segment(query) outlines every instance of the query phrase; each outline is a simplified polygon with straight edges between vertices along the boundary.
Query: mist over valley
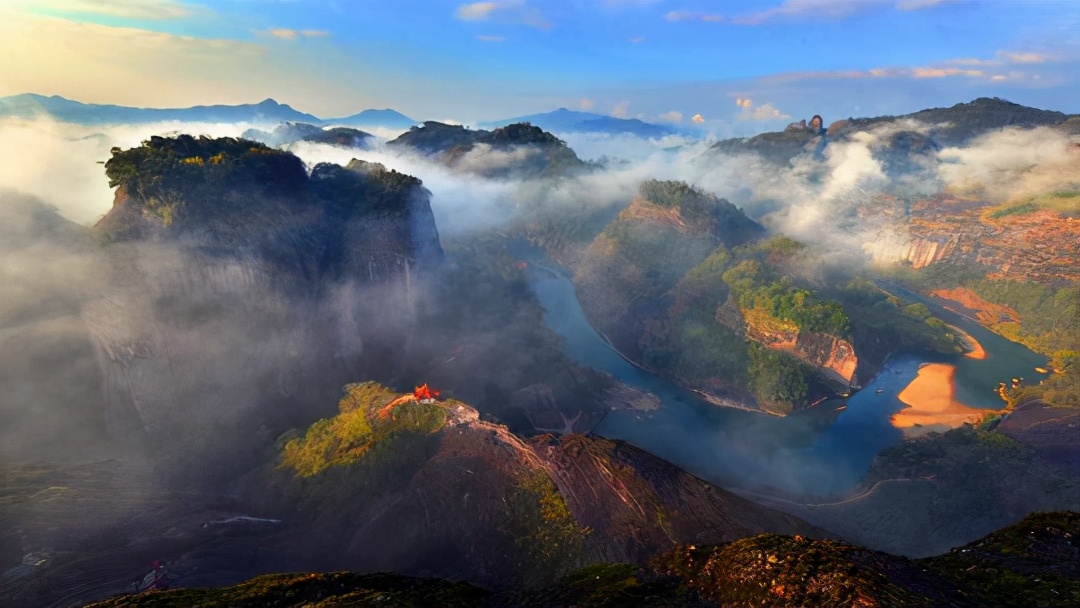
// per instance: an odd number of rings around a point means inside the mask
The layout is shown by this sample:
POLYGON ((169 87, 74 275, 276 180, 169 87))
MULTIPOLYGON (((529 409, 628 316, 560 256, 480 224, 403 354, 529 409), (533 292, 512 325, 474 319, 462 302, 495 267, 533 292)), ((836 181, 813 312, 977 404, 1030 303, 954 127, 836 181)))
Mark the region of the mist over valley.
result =
MULTIPOLYGON (((230 66, 272 65, 299 83, 287 102, 234 103, 231 88, 193 103, 184 94, 149 103, 93 94, 80 99, 57 85, 0 97, 0 602, 14 606, 150 605, 745 606, 1065 606, 1080 599, 1080 163, 1080 115, 1074 105, 1019 103, 986 91, 1008 85, 1025 101, 1064 86, 1053 70, 1072 61, 1065 41, 1056 53, 1006 52, 914 68, 795 72, 704 82, 627 86, 600 79, 586 98, 534 67, 535 86, 551 91, 523 102, 443 84, 433 102, 409 87, 444 82, 432 74, 406 85, 383 73, 384 90, 359 95, 343 75, 361 74, 336 27, 300 25, 213 38, 230 66), (884 80, 913 83, 888 104, 868 94, 884 80), (825 84, 865 81, 849 104, 825 84), (290 62, 335 56, 304 73, 290 62), (727 119, 705 99, 725 99, 727 119)), ((0 12, 31 32, 38 20, 87 26, 75 41, 122 34, 201 65, 188 46, 210 38, 151 28, 148 20, 206 25, 237 10, 291 13, 292 8, 220 8, 167 2, 106 10, 76 3, 54 15, 32 3, 0 12)), ((565 14, 530 2, 462 4, 450 19, 462 27, 491 28, 468 39, 508 55, 465 62, 499 74, 501 61, 530 65, 515 35, 564 37, 565 14)), ((910 12, 967 10, 962 6, 807 10, 791 0, 767 10, 717 13, 670 5, 655 16, 671 29, 721 25, 731 32, 864 20, 872 27, 885 9, 905 24, 910 12)), ((657 12, 651 3, 609 3, 601 10, 617 24, 657 12)), ((139 62, 87 56, 99 65, 143 75, 139 62)), ((656 31, 619 45, 679 45, 656 31)), ((6 58, 16 82, 34 82, 22 63, 6 58)), ((62 82, 82 82, 57 65, 41 70, 62 82)), ((239 72, 217 81, 255 86, 239 72)), ((507 76, 506 91, 531 90, 507 76)))

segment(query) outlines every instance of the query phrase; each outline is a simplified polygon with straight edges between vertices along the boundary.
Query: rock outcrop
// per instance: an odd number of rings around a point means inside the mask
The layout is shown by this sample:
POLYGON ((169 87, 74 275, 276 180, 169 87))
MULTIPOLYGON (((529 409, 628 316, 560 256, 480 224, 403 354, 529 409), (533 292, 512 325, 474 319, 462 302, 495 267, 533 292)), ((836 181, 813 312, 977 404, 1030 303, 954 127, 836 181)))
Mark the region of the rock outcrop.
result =
POLYGON ((838 337, 818 332, 802 331, 799 335, 794 352, 804 361, 814 366, 830 379, 849 387, 853 385, 858 362, 853 345, 849 342, 838 337))
POLYGON ((119 606, 173 606, 252 603, 290 607, 337 600, 367 606, 393 601, 406 605, 435 605, 479 608, 619 605, 628 608, 660 608, 720 606, 744 607, 765 605, 779 607, 824 606, 954 606, 961 608, 989 605, 1016 606, 1070 606, 1080 588, 1075 537, 1080 531, 1080 515, 1072 511, 1036 514, 966 546, 929 559, 912 560, 837 542, 794 536, 761 535, 718 546, 683 545, 657 556, 646 568, 621 563, 587 567, 537 589, 492 592, 463 583, 396 575, 347 573, 267 575, 224 589, 191 589, 123 596, 92 605, 96 608, 119 606))

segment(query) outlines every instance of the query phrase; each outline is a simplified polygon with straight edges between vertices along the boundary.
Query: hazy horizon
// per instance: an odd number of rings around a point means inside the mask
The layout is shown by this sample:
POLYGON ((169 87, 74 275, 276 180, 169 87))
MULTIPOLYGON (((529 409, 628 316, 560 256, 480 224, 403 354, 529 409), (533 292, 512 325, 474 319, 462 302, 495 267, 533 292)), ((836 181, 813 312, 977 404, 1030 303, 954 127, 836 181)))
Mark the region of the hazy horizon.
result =
POLYGON ((1080 112, 1080 5, 1064 2, 786 0, 722 4, 688 1, 615 0, 560 4, 509 0, 470 3, 288 2, 276 3, 121 2, 13 0, 0 7, 0 95, 33 94, 56 95, 86 103, 165 108, 253 103, 269 98, 323 118, 344 117, 368 108, 392 108, 413 118, 473 124, 565 108, 682 127, 720 136, 754 134, 821 113, 826 119, 906 113, 986 97, 998 97, 1024 105, 1070 113, 1080 112))

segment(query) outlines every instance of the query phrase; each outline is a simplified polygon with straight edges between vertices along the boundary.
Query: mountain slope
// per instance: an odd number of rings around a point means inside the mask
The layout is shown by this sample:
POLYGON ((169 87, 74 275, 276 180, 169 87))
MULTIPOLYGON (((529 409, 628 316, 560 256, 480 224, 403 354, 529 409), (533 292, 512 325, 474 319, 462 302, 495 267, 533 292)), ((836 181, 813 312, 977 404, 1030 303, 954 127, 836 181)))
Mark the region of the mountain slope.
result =
POLYGON ((585 170, 587 166, 563 141, 538 127, 525 123, 516 123, 490 131, 469 129, 460 125, 449 125, 428 120, 389 142, 388 146, 411 149, 431 157, 453 168, 491 178, 526 178, 564 176, 585 170))
POLYGON ((390 129, 407 129, 416 125, 419 121, 391 109, 368 109, 356 114, 344 117, 325 119, 322 123, 330 125, 340 125, 364 128, 384 127, 390 129))
POLYGON ((722 542, 764 530, 823 534, 792 517, 760 507, 692 476, 640 450, 621 443, 577 435, 543 436, 526 441, 510 433, 506 428, 479 420, 476 410, 455 400, 423 404, 371 383, 348 386, 337 417, 317 423, 285 444, 278 470, 267 472, 249 485, 253 501, 275 511, 277 517, 304 521, 294 533, 295 547, 307 547, 325 567, 436 574, 500 586, 544 581, 575 565, 605 561, 641 562, 678 542, 709 543, 722 542))
POLYGON ((670 127, 648 123, 637 119, 622 119, 593 113, 574 111, 562 107, 554 111, 495 121, 480 122, 479 126, 485 128, 497 128, 516 123, 529 123, 550 132, 561 133, 583 133, 630 134, 646 138, 656 138, 679 133, 677 129, 670 127))
POLYGON ((348 573, 273 575, 260 577, 234 587, 219 589, 186 589, 115 598, 93 606, 181 606, 210 603, 246 606, 336 605, 339 601, 359 606, 398 605, 437 605, 471 607, 614 606, 762 606, 943 606, 1068 607, 1080 600, 1080 575, 1077 571, 1080 514, 1068 512, 1034 514, 981 540, 938 557, 914 561, 835 542, 765 534, 718 546, 683 546, 659 556, 646 568, 613 563, 584 568, 537 591, 495 593, 464 584, 392 575, 360 575, 348 573))
POLYGON ((1065 122, 1071 116, 1060 112, 1027 107, 998 98, 984 98, 965 103, 959 103, 948 108, 934 108, 917 111, 906 115, 851 119, 839 121, 829 126, 829 137, 843 137, 854 132, 904 120, 913 120, 930 126, 928 136, 941 145, 960 145, 988 131, 1011 126, 1019 127, 1054 126, 1065 122))
POLYGON ((271 98, 255 104, 196 106, 188 108, 138 108, 114 105, 86 104, 56 96, 47 97, 33 94, 23 94, 0 99, 0 115, 22 118, 33 118, 44 115, 67 122, 92 125, 107 124, 125 124, 167 121, 206 122, 321 122, 316 116, 297 111, 285 104, 280 104, 271 98))
POLYGON ((270 124, 296 122, 321 125, 375 128, 405 129, 415 125, 417 121, 391 109, 369 110, 341 118, 323 119, 269 99, 255 104, 194 106, 187 108, 143 108, 103 104, 87 104, 57 96, 45 96, 29 93, 0 98, 0 117, 11 117, 29 119, 40 117, 50 117, 57 120, 87 125, 130 124, 167 121, 229 123, 253 123, 270 124))

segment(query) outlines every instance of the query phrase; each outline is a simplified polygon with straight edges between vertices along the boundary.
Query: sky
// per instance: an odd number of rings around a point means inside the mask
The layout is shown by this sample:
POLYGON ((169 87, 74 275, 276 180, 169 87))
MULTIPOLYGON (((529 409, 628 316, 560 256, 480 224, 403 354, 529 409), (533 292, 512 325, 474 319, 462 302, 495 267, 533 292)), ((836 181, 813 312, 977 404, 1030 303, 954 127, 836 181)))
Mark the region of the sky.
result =
POLYGON ((481 2, 429 1, 292 0, 200 3, 176 0, 0 0, 0 96, 28 93, 58 95, 84 102, 150 107, 253 103, 269 98, 324 118, 346 116, 368 108, 393 108, 413 118, 473 123, 565 108, 729 133, 758 132, 821 113, 827 123, 839 118, 905 113, 990 96, 1046 109, 1080 113, 1080 2, 1073 0, 766 0, 759 1, 631 0, 496 0, 481 2))

